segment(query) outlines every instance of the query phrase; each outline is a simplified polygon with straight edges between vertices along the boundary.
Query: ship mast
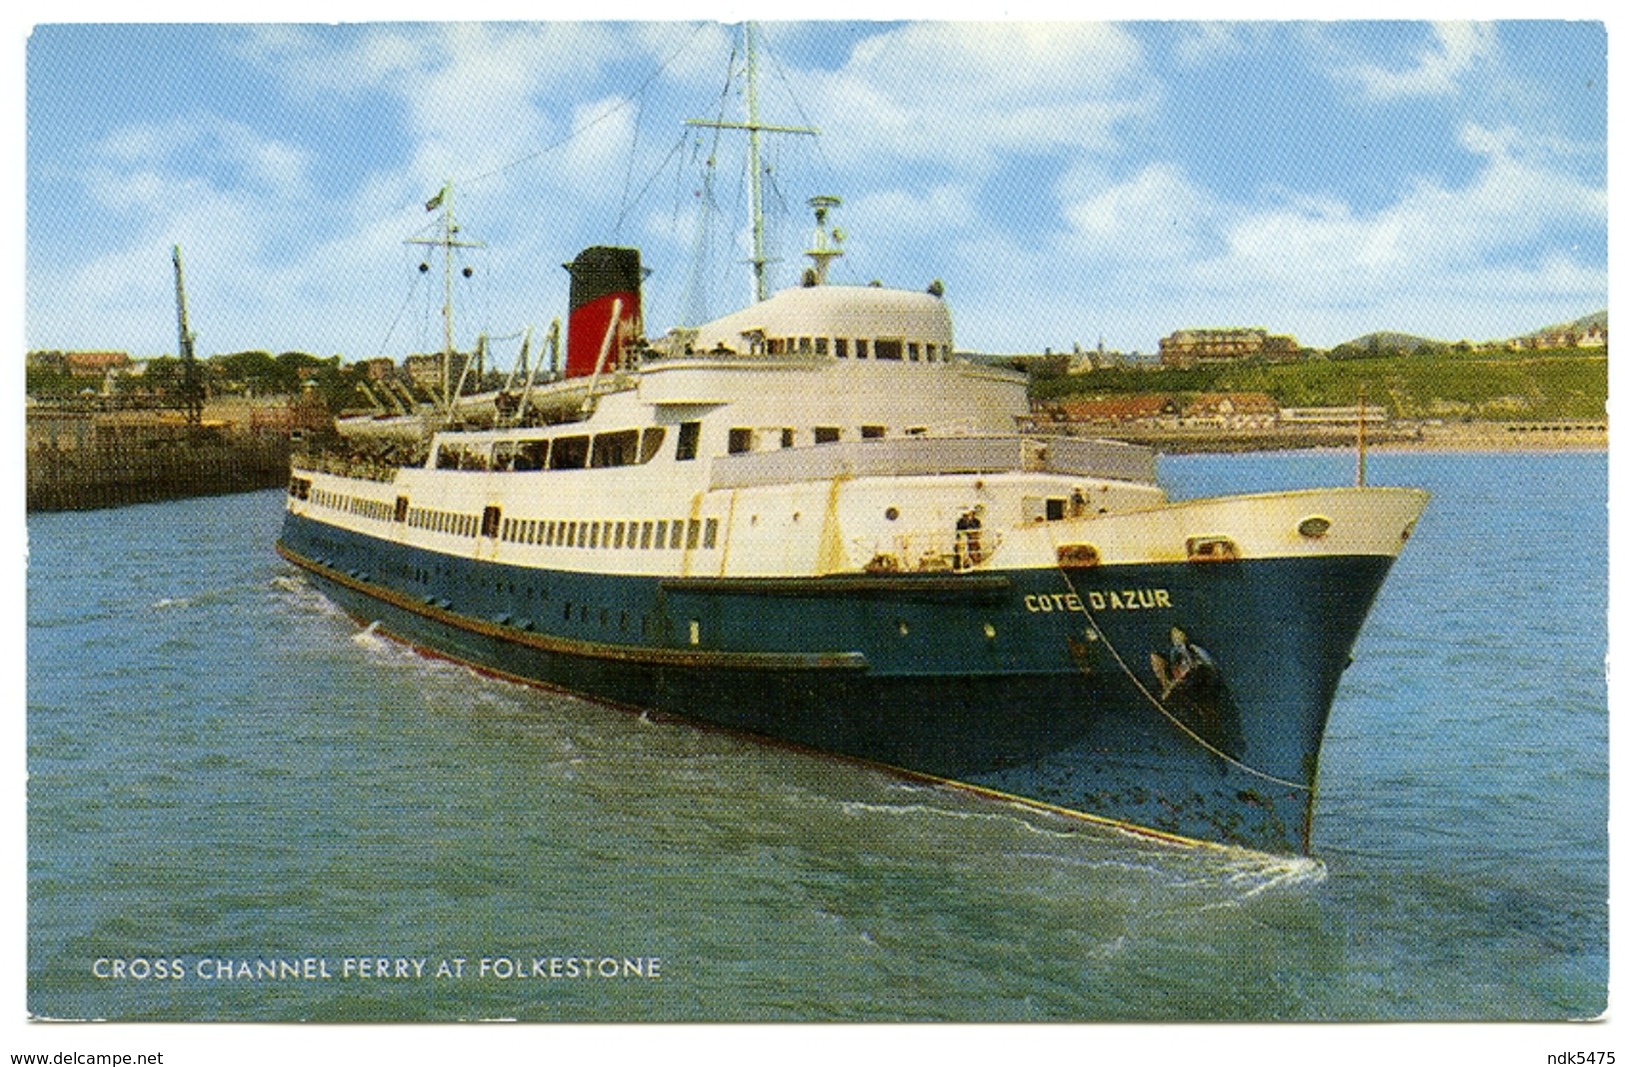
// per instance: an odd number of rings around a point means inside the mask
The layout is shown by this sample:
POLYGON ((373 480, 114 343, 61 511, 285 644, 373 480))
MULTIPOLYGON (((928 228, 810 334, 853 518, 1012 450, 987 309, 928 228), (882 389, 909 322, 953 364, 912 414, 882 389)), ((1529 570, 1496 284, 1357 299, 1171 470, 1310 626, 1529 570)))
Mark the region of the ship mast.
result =
POLYGON ((754 24, 747 22, 744 27, 746 50, 747 81, 746 86, 747 118, 745 122, 690 119, 684 121, 691 126, 748 131, 749 192, 752 220, 752 259, 756 301, 761 302, 767 298, 766 267, 768 261, 765 254, 761 181, 760 133, 777 133, 817 135, 816 128, 771 125, 762 123, 758 116, 754 24))
MULTIPOLYGON (((457 239, 459 229, 455 223, 452 206, 453 183, 448 179, 440 191, 424 204, 427 211, 442 210, 442 234, 435 238, 410 238, 405 243, 440 247, 443 252, 443 280, 444 292, 443 305, 444 343, 442 357, 442 386, 440 400, 443 412, 449 414, 454 402, 451 385, 451 365, 453 354, 453 329, 452 248, 482 248, 481 243, 457 239)), ((471 271, 465 269, 465 276, 471 271)))

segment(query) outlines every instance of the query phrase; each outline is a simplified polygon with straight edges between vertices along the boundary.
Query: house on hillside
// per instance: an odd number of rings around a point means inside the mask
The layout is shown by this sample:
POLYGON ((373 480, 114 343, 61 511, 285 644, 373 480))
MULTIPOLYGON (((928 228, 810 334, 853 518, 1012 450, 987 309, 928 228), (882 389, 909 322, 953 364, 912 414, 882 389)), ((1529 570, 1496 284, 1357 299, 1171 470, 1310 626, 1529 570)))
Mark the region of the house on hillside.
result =
POLYGON ((74 378, 105 379, 110 372, 128 368, 132 362, 130 357, 126 352, 116 351, 100 351, 96 352, 69 352, 64 354, 65 369, 74 378))
POLYGON ((1607 325, 1600 323, 1593 323, 1585 327, 1557 329, 1512 339, 1507 346, 1516 350, 1535 350, 1569 348, 1607 348, 1607 325))
POLYGON ((462 353, 452 353, 448 374, 445 369, 448 363, 444 353, 408 355, 403 362, 404 374, 411 384, 438 396, 442 387, 443 376, 450 382, 451 390, 455 391, 469 362, 469 355, 462 353))
POLYGON ((1252 358, 1280 361, 1295 359, 1302 355, 1295 338, 1287 335, 1270 335, 1264 328, 1222 328, 1218 329, 1180 329, 1159 341, 1160 361, 1165 366, 1183 368, 1212 363, 1223 363, 1252 358))
MULTIPOLYGON (((397 373, 397 367, 394 361, 387 357, 379 357, 361 361, 356 364, 366 381, 377 382, 394 380, 397 373)), ((438 376, 438 365, 434 371, 438 376)))
POLYGON ((1203 426, 1230 430, 1241 429, 1266 429, 1275 426, 1280 416, 1280 409, 1274 399, 1264 393, 1215 393, 1197 395, 1183 407, 1181 423, 1186 426, 1203 426))
POLYGON ((1100 398, 1088 400, 1076 399, 1061 401, 1057 406, 1060 419, 1066 423, 1117 426, 1136 425, 1145 426, 1176 426, 1180 414, 1177 402, 1171 394, 1155 393, 1100 398))

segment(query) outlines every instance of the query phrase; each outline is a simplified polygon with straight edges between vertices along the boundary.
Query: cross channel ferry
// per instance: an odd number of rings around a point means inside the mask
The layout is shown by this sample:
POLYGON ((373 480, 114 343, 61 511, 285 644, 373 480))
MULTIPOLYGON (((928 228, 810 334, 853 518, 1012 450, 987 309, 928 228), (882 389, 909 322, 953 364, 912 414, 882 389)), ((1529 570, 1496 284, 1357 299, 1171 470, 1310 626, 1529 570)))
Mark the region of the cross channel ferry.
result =
POLYGON ((295 461, 278 550, 349 614, 416 648, 501 676, 877 765, 902 774, 1159 836, 1280 853, 1308 852, 1322 734, 1361 625, 1427 500, 1420 490, 1356 486, 1174 501, 1157 485, 1154 453, 1131 444, 1020 433, 1029 406, 1024 376, 957 357, 949 308, 938 286, 917 290, 828 284, 824 214, 835 201, 819 199, 820 233, 804 283, 696 328, 645 341, 637 250, 591 247, 573 260, 565 360, 559 380, 525 388, 490 425, 442 424, 414 463, 360 465, 311 455, 295 461))

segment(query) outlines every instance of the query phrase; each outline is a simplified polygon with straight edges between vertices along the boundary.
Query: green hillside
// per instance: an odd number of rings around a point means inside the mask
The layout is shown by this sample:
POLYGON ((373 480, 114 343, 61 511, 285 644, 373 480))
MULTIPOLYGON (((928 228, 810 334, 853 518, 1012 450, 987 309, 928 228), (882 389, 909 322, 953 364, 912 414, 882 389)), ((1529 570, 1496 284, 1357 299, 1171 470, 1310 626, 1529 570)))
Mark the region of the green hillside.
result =
POLYGON ((1188 395, 1203 392, 1258 392, 1268 394, 1284 407, 1342 406, 1356 404, 1363 388, 1369 404, 1384 406, 1393 418, 1597 420, 1605 416, 1607 381, 1606 354, 1590 349, 1375 357, 1363 359, 1313 358, 1286 364, 1247 363, 1230 366, 1205 366, 1187 370, 1139 369, 1102 370, 1082 375, 1033 379, 1033 399, 1160 392, 1188 395))

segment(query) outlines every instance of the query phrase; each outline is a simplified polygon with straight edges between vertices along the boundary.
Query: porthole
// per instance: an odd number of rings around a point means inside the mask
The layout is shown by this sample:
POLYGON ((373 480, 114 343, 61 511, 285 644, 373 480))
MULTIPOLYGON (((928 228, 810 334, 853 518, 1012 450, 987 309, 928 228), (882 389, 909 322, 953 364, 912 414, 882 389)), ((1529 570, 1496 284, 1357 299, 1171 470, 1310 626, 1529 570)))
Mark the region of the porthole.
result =
POLYGON ((1332 522, 1324 516, 1311 516, 1303 519, 1297 526, 1297 530, 1300 535, 1307 538, 1318 539, 1327 535, 1332 522))
POLYGON ((900 513, 898 508, 894 506, 886 508, 885 517, 888 521, 896 521, 899 517, 900 513))

